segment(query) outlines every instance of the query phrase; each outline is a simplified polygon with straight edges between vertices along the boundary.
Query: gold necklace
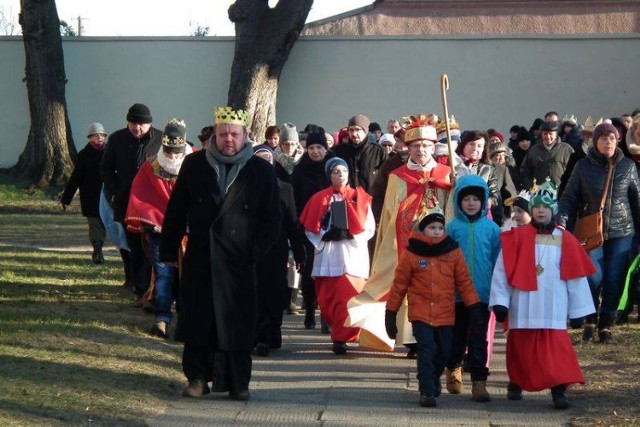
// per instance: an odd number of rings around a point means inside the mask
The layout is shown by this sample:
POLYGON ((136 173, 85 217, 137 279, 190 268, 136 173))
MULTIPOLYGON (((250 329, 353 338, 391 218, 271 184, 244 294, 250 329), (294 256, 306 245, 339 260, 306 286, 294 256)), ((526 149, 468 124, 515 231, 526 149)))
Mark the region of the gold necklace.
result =
MULTIPOLYGON (((539 276, 544 272, 544 268, 541 264, 542 260, 544 259, 544 255, 546 252, 547 248, 549 245, 549 239, 554 240, 555 237, 554 237, 552 233, 551 235, 545 235, 546 238, 544 242, 541 241, 540 244, 544 246, 542 250, 540 252, 540 257, 536 260, 536 264, 535 268, 537 276, 539 276)), ((538 242, 536 240, 536 246, 538 242)))

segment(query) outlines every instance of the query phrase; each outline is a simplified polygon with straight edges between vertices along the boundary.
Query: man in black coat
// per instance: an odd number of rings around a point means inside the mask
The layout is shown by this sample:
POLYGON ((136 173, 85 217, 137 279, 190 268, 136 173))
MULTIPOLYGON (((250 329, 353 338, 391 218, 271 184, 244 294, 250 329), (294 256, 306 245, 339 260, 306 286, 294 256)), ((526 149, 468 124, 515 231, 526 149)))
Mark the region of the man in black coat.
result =
POLYGON ((124 220, 128 204, 132 183, 139 169, 149 157, 156 156, 161 146, 162 131, 152 127, 152 118, 149 108, 143 104, 135 104, 128 109, 127 119, 127 127, 119 130, 110 135, 100 167, 100 171, 104 184, 105 197, 114 210, 114 221, 122 223, 124 228, 130 252, 130 270, 135 292, 138 298, 134 304, 137 308, 142 306, 142 297, 148 288, 150 280, 151 265, 145 256, 142 248, 141 235, 127 232, 124 220))
POLYGON ((102 249, 106 234, 106 229, 100 217, 99 208, 100 193, 102 188, 102 180, 99 172, 99 168, 105 145, 105 139, 107 135, 101 123, 95 122, 88 127, 88 143, 78 154, 74 169, 61 198, 63 210, 70 204, 77 190, 80 189, 80 200, 82 215, 87 218, 89 230, 89 238, 93 247, 92 260, 94 264, 104 264, 102 249))
POLYGON ((381 166, 387 158, 387 153, 385 149, 379 145, 368 141, 367 132, 370 122, 366 116, 362 115, 356 115, 350 119, 348 123, 349 141, 347 144, 343 144, 336 146, 333 150, 336 156, 341 158, 347 162, 349 170, 354 172, 349 174, 349 184, 354 189, 360 186, 368 193, 371 194, 371 190, 377 173, 381 166))
POLYGON ((247 139, 246 114, 243 110, 233 111, 229 107, 216 109, 215 120, 215 137, 207 150, 202 150, 187 157, 183 163, 165 214, 160 247, 160 261, 177 266, 179 249, 184 235, 188 232, 188 241, 182 264, 176 339, 184 342, 182 366, 189 383, 182 396, 197 397, 210 392, 208 382, 213 381, 214 391, 227 392, 232 399, 249 400, 249 383, 251 375, 251 351, 254 345, 257 311, 257 299, 255 265, 265 257, 280 234, 281 210, 276 175, 273 167, 253 154, 251 143, 247 139))

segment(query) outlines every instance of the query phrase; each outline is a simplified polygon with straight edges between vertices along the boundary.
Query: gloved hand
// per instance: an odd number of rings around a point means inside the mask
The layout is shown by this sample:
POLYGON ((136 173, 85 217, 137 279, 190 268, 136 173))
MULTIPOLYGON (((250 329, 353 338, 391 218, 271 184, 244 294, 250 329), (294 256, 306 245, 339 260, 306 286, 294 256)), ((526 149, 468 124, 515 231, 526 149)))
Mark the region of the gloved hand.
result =
POLYGON ((508 308, 501 305, 495 305, 494 307, 493 305, 493 310, 496 320, 497 321, 502 323, 506 320, 508 313, 508 308))
POLYGON ((388 310, 385 310, 385 327, 387 334, 391 339, 395 339, 398 333, 398 329, 396 323, 397 316, 397 312, 392 311, 388 310))
POLYGON ((571 319, 570 318, 569 324, 570 322, 570 327, 573 329, 579 329, 583 327, 584 323, 584 317, 579 318, 571 319))

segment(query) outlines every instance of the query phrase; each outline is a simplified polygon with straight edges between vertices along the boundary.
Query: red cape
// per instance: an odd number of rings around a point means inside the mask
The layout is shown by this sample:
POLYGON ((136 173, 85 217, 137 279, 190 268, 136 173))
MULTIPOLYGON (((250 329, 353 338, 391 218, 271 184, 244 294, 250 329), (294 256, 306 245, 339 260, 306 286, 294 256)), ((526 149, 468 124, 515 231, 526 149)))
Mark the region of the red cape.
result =
MULTIPOLYGON (((349 232, 353 235, 363 232, 368 210, 371 200, 371 196, 360 187, 354 190, 348 185, 343 189, 338 191, 347 203, 347 212, 349 228, 349 232)), ((332 186, 314 194, 304 208, 300 216, 299 220, 306 230, 316 234, 320 233, 322 218, 328 210, 333 195, 335 191, 332 186)))
POLYGON ((140 227, 144 224, 153 226, 162 227, 164 216, 171 193, 175 184, 175 179, 166 179, 157 175, 161 169, 155 160, 151 162, 145 162, 138 172, 133 181, 127 211, 125 217, 125 222, 129 231, 134 232, 140 232, 140 227))
MULTIPOLYGON (((501 234, 502 252, 507 280, 511 287, 524 291, 537 291, 537 279, 535 255, 535 242, 537 231, 532 225, 510 230, 501 234)), ((591 260, 576 238, 569 232, 562 230, 562 235, 560 269, 560 279, 567 280, 588 276, 597 272, 591 260)))

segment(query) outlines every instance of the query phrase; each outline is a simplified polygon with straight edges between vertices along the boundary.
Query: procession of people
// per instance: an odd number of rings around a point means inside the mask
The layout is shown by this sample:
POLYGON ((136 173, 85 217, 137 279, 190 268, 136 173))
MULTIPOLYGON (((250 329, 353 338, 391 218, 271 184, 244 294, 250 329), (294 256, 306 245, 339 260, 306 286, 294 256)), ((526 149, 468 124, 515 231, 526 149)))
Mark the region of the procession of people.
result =
POLYGON ((182 367, 188 382, 182 396, 197 397, 213 392, 228 392, 231 399, 249 400, 252 356, 275 357, 282 344, 282 313, 298 314, 298 289, 302 290, 303 327, 314 330, 319 310, 322 333, 328 335, 328 347, 338 358, 359 347, 388 353, 403 345, 409 358, 417 358, 420 406, 436 407, 443 374, 447 392, 458 395, 463 390, 463 372, 469 372, 472 400, 482 403, 493 399, 486 390, 496 320, 507 333, 507 399, 522 400, 523 391, 550 389, 554 408, 568 409, 567 387, 585 382, 566 327, 583 328, 582 341, 615 344, 615 320, 627 319, 638 301, 637 284, 624 279, 637 252, 640 227, 640 188, 637 165, 640 159, 640 109, 628 115, 631 120, 601 119, 595 126, 590 116, 582 126, 572 114, 561 120, 553 110, 529 127, 513 125, 508 142, 495 128, 462 130, 454 117, 424 112, 388 121, 387 133, 363 114, 352 115, 343 128, 330 133, 317 124, 307 124, 303 133, 292 123, 269 126, 264 135, 251 135, 247 111, 222 106, 215 109, 213 121, 197 135, 203 147, 196 147, 187 140, 189 125, 177 117, 168 121, 163 131, 153 128, 150 108, 137 102, 128 110, 126 127, 109 135, 99 122, 89 125, 89 141, 61 201, 65 209, 79 187, 83 214, 88 218, 93 263, 103 263, 102 246, 107 233, 117 239, 126 275, 125 286, 136 294, 134 305, 155 314, 149 334, 166 339, 174 322, 176 340, 184 343, 182 367), (101 193, 113 216, 101 217, 98 208, 101 193), (600 215, 599 229, 585 225, 591 215, 600 215))

